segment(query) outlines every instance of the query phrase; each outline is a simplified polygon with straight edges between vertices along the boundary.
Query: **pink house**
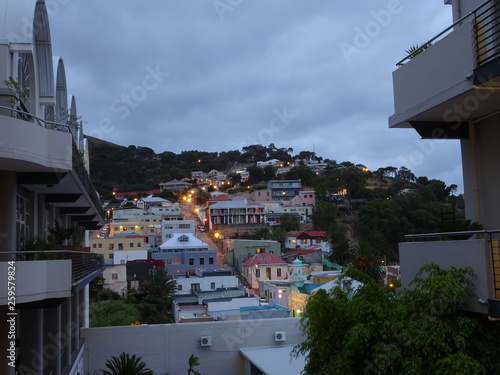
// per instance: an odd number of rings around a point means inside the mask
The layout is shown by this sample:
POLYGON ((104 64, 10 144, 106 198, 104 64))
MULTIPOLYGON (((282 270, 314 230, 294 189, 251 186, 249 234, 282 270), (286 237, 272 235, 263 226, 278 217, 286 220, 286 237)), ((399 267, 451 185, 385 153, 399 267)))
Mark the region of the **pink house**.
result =
POLYGON ((316 200, 315 197, 315 192, 313 191, 300 191, 298 195, 295 196, 292 200, 288 201, 282 201, 279 203, 283 206, 308 206, 315 207, 316 200))

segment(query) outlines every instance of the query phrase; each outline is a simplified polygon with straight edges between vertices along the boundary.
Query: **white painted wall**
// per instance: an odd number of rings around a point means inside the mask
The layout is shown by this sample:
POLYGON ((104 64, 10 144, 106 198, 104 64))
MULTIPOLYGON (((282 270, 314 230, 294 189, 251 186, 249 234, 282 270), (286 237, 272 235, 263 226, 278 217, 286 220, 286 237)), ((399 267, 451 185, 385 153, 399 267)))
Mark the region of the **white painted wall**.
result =
POLYGON ((191 284, 196 283, 200 284, 201 291, 209 291, 214 290, 218 288, 229 288, 238 286, 238 278, 235 276, 212 276, 208 277, 191 277, 187 278, 183 277, 176 278, 177 285, 182 285, 182 290, 178 290, 176 294, 191 294, 191 284), (215 283, 215 288, 211 288, 211 283, 215 283))
POLYGON ((147 260, 147 250, 141 250, 133 251, 129 250, 127 251, 115 251, 114 254, 113 260, 113 264, 117 265, 118 264, 122 264, 123 260, 126 264, 127 261, 140 260, 147 260))
POLYGON ((194 323, 187 323, 141 326, 112 327, 83 329, 81 334, 85 340, 86 352, 86 370, 91 373, 95 370, 104 369, 106 360, 123 352, 140 356, 154 373, 161 374, 168 372, 175 374, 184 374, 187 370, 188 359, 191 354, 200 357, 200 365, 195 369, 204 374, 231 375, 244 374, 244 357, 238 352, 241 348, 264 347, 278 347, 294 345, 302 341, 302 335, 299 324, 300 318, 284 318, 282 319, 267 319, 194 323), (275 342, 273 334, 277 331, 286 331, 286 342, 275 342), (200 343, 200 336, 212 336, 212 346, 202 347, 200 343))

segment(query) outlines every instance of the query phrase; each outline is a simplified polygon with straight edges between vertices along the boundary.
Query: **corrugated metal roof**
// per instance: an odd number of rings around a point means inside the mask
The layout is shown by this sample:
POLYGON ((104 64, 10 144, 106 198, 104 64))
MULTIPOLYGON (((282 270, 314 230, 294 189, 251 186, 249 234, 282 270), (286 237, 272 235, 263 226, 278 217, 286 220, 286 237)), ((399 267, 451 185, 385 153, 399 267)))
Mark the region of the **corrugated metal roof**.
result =
POLYGON ((259 253, 261 254, 256 254, 254 255, 243 263, 243 267, 244 266, 265 265, 282 265, 280 264, 286 265, 287 263, 282 260, 275 255, 273 254, 263 253, 259 253))
POLYGON ((33 21, 35 12, 36 2, 35 0, 0 0, 0 40, 5 40, 11 43, 26 43, 31 44, 33 41, 33 21))

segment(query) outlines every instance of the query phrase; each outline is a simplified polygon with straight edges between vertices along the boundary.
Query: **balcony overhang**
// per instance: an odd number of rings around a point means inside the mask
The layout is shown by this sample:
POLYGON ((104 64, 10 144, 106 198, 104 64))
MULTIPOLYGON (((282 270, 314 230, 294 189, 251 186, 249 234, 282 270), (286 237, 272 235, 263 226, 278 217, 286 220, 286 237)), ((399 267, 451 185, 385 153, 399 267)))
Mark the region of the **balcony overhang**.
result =
POLYGON ((454 124, 445 122, 439 122, 409 121, 410 125, 416 130, 423 139, 469 139, 469 124, 466 122, 458 122, 454 124))
POLYGON ((405 128, 417 123, 417 131, 424 134, 424 138, 463 139, 467 136, 465 129, 457 134, 454 128, 466 123, 479 120, 498 112, 500 100, 500 29, 498 25, 500 18, 500 12, 494 1, 486 1, 424 45, 426 47, 398 63, 399 68, 393 72, 394 98, 395 113, 389 118, 389 127, 405 128), (433 136, 431 131, 439 127, 440 137, 433 136), (426 126, 418 126, 425 122, 430 123, 426 126))

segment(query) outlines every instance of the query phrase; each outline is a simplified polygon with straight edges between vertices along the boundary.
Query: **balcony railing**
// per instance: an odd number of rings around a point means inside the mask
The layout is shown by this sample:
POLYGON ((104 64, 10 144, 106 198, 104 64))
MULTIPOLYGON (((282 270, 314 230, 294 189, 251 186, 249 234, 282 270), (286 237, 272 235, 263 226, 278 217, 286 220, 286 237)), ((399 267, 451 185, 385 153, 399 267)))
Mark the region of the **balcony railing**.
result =
POLYGON ((479 230, 477 231, 443 232, 439 233, 420 234, 406 235, 405 239, 410 242, 419 241, 434 241, 459 240, 466 240, 471 238, 482 239, 487 239, 489 246, 491 258, 491 268, 493 280, 494 298, 500 298, 500 230, 479 230))
POLYGON ((15 261, 35 261, 58 260, 71 260, 72 268, 72 283, 74 284, 100 270, 104 267, 104 262, 102 254, 98 254, 83 252, 78 252, 63 250, 52 250, 50 251, 27 251, 5 252, 0 252, 0 262, 15 261))
POLYGON ((475 62, 477 68, 499 57, 500 57, 500 4, 494 0, 488 0, 461 18, 437 35, 422 45, 421 47, 409 54, 395 65, 402 66, 414 57, 421 53, 430 46, 452 32, 455 27, 465 21, 471 21, 473 26, 472 36, 473 42, 473 47, 475 50, 475 62))

